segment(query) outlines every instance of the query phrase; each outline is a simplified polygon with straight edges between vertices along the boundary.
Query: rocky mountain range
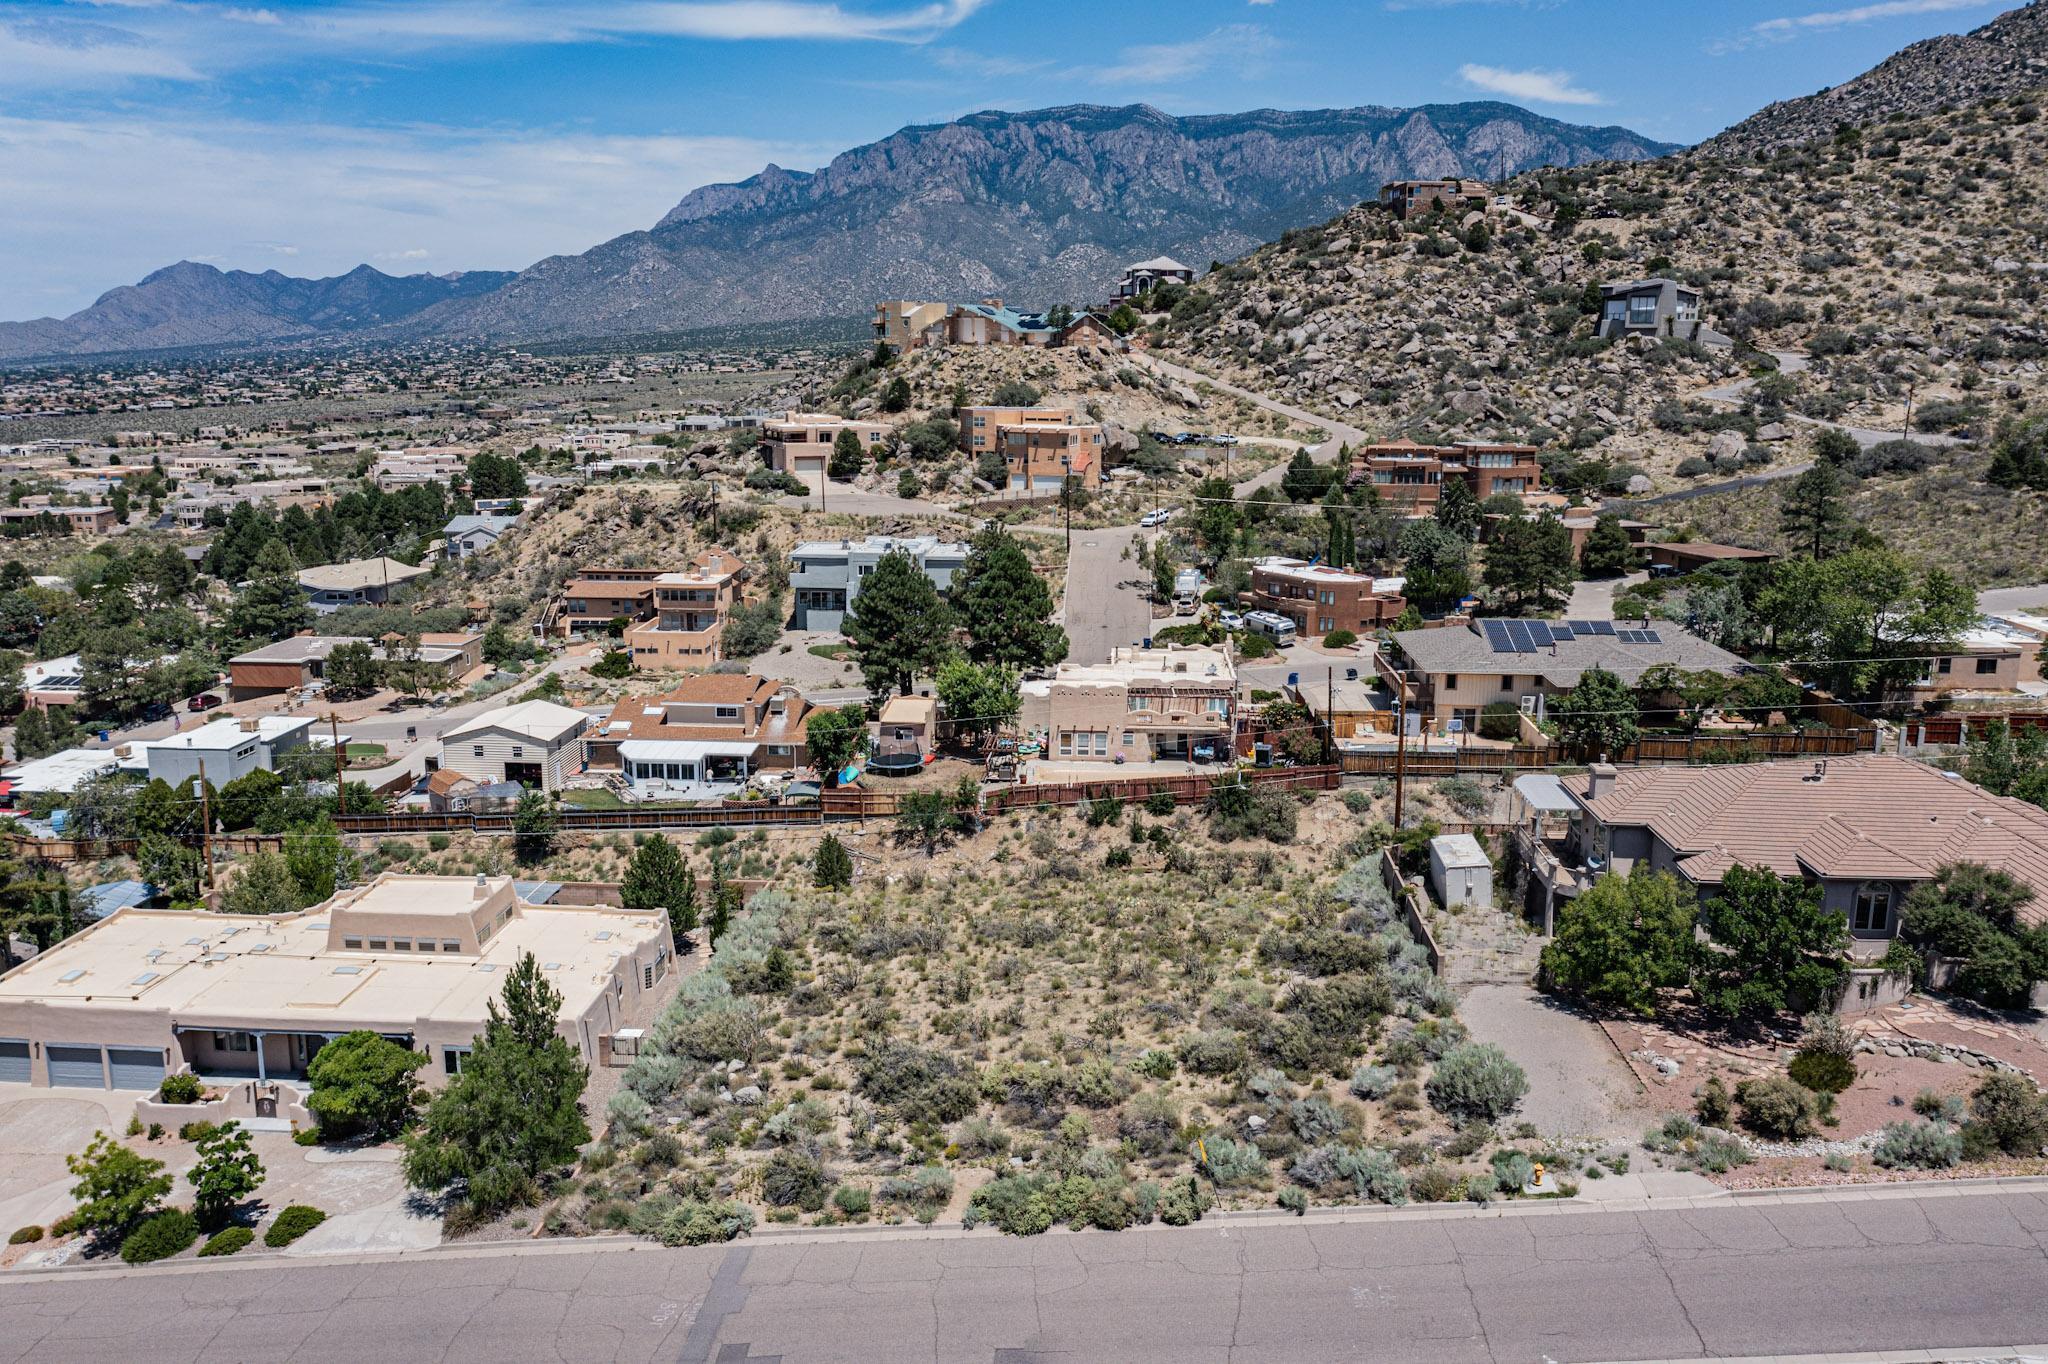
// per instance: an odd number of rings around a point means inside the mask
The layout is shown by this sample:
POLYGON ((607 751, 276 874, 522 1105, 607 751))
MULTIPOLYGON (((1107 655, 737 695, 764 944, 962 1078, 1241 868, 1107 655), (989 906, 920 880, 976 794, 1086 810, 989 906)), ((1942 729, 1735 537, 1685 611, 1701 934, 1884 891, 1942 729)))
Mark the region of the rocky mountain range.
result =
POLYGON ((509 272, 469 272, 440 275, 390 276, 366 264, 339 276, 316 279, 295 278, 278 272, 222 271, 208 264, 183 261, 152 273, 136 284, 111 289, 91 306, 67 318, 0 323, 0 358, 91 354, 108 352, 279 343, 318 337, 340 337, 386 327, 434 306, 492 291, 513 278, 509 272))
POLYGON ((1805 97, 1774 103, 1703 144, 1703 150, 1720 155, 1767 152, 1832 136, 1837 129, 1971 105, 2048 86, 2048 2, 2033 0, 1966 34, 1937 36, 1908 46, 1873 69, 1842 84, 1805 97))
POLYGON ((1396 177, 1467 175, 1493 178, 1532 166, 1653 158, 1673 148, 1619 127, 1577 127, 1492 101, 1403 109, 1372 107, 1173 118, 1150 107, 1071 106, 1022 113, 984 112, 946 124, 912 127, 842 154, 816 173, 770 167, 747 180, 695 189, 649 230, 627 233, 579 255, 550 257, 513 276, 391 279, 365 267, 334 281, 297 281, 182 264, 110 294, 74 318, 0 326, 0 357, 273 342, 328 335, 542 340, 647 334, 712 325, 863 316, 876 298, 1005 296, 1045 306, 1099 299, 1127 262, 1165 252, 1199 266, 1236 256, 1291 226, 1325 218, 1396 177), (346 305, 329 297, 366 274, 385 284, 346 305))

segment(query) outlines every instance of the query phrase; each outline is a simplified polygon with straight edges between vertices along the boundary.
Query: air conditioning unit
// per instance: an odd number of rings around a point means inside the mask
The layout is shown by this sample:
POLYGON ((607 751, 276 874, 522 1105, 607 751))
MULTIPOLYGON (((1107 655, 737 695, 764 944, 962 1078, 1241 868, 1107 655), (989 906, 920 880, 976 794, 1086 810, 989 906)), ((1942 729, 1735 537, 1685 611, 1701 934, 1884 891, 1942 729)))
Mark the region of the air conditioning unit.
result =
POLYGON ((1520 709, 1523 714, 1534 717, 1538 714, 1541 700, 1540 694, 1531 693, 1520 697, 1520 709))

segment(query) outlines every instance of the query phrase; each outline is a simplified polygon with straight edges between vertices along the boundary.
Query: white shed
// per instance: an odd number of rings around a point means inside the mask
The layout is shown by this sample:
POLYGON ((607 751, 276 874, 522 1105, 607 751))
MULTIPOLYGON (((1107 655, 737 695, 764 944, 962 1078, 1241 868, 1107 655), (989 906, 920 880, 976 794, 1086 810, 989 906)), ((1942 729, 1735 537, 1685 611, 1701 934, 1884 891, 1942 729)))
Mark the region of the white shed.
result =
POLYGON ((1471 834, 1451 834, 1434 837, 1430 843, 1430 881, 1441 903, 1447 908, 1462 905, 1493 908, 1492 862, 1471 834))

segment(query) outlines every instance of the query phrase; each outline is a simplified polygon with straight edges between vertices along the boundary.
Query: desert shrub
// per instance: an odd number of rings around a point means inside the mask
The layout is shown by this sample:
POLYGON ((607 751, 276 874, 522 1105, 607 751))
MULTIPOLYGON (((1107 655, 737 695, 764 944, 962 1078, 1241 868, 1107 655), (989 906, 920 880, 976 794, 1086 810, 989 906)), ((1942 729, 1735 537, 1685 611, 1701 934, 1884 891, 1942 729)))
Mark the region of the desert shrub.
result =
POLYGON ((1349 1081, 1349 1090, 1358 1097, 1371 1100, 1383 1098, 1397 1081, 1399 1073, 1391 1067, 1383 1065, 1362 1065, 1354 1070, 1349 1081))
POLYGON ((695 1246, 727 1242, 752 1230, 756 1220, 753 1211, 738 1202, 685 1199, 666 1209, 648 1232, 665 1246, 695 1246))
POLYGON ((1884 1168, 1935 1169, 1951 1168, 1962 1162, 1963 1138, 1959 1132, 1943 1124, 1922 1118, 1888 1124, 1871 1152, 1873 1161, 1884 1168))
POLYGON ((1011 1134, 992 1119, 980 1116, 970 1116, 956 1128, 952 1138, 952 1144, 962 1156, 971 1159, 999 1155, 1009 1150, 1012 1141, 1011 1134))
MULTIPOLYGON (((1493 1154, 1490 1165, 1501 1190, 1512 1192, 1519 1191, 1529 1184, 1534 1175, 1534 1162, 1525 1154, 1519 1151, 1503 1150, 1493 1154)), ((1588 1166, 1589 1173, 1599 1167, 1588 1166)))
POLYGON ((2030 1080, 2016 1074, 1994 1073, 1979 1083, 1970 1096, 1971 1127, 1982 1133, 1997 1150, 2007 1155, 2038 1156, 2048 1139, 2048 1108, 2044 1108, 2043 1096, 2030 1080))
POLYGON ((291 1244, 326 1220, 327 1213, 314 1207, 294 1204, 282 1210, 265 1233, 264 1240, 267 1247, 282 1248, 291 1244))
POLYGON ((1306 1187, 1333 1194, 1339 1193, 1397 1206, 1407 1202, 1410 1182, 1391 1153, 1377 1148, 1359 1148, 1327 1144, 1308 1149, 1295 1159, 1288 1170, 1290 1179, 1306 1187))
POLYGON ((1435 782, 1435 792, 1446 800, 1460 813, 1470 817, 1486 812, 1492 799, 1478 782, 1468 777, 1450 777, 1435 782))
POLYGON ((199 1230, 197 1222, 190 1213, 180 1210, 166 1210, 154 1214, 143 1221, 122 1241, 119 1254, 123 1261, 130 1264, 150 1263, 182 1252, 198 1240, 199 1230))
POLYGON ((1242 1069, 1248 1059, 1247 1047, 1241 1035, 1231 1029, 1191 1033, 1181 1039, 1175 1048, 1180 1065, 1195 1074, 1213 1076, 1230 1074, 1242 1069))
POLYGON ((1737 1087, 1735 1097, 1742 1126, 1762 1136, 1793 1141, 1811 1135, 1818 1129, 1820 1117, 1819 1103, 1814 1092, 1788 1078, 1773 1076, 1742 1081, 1737 1087))
POLYGON ((1163 1186, 1140 1185, 1139 1204, 1141 1213, 1149 1201, 1159 1221, 1169 1226, 1185 1226, 1197 1221, 1212 1206, 1212 1201, 1193 1176, 1183 1176, 1169 1181, 1163 1186), (1148 1199, 1147 1190, 1157 1187, 1156 1195, 1148 1199))
POLYGON ((1498 1047, 1487 1043, 1464 1043, 1447 1052, 1432 1070, 1425 1087, 1431 1106, 1461 1124, 1475 1121, 1496 1122, 1515 1110, 1528 1090, 1525 1072, 1498 1047))
POLYGON ((1171 1079, 1177 1068, 1177 1063, 1173 1054, 1165 1049, 1154 1048, 1146 1050, 1133 1065, 1133 1069, 1139 1074, 1155 1080, 1171 1079))
POLYGON ((1355 633, 1347 629, 1339 629, 1331 632, 1323 638, 1323 647, 1334 649, 1351 647, 1357 643, 1357 637, 1355 633))
POLYGON ((1172 1148, 1182 1122, 1182 1113, 1178 1102, 1168 1095, 1149 1091, 1136 1095, 1125 1104, 1119 1116, 1117 1128, 1119 1136, 1130 1142, 1139 1154, 1147 1156, 1162 1155, 1172 1148))
POLYGON ((1295 1136, 1304 1142, 1320 1142, 1334 1139, 1344 1132, 1346 1125, 1343 1118, 1325 1098, 1311 1097, 1291 1102, 1288 1107, 1289 1122, 1295 1136))
POLYGON ((774 1152, 762 1166, 761 1183, 763 1200, 775 1207, 798 1207, 804 1211, 815 1212, 823 1207, 829 1180, 823 1165, 817 1158, 802 1151, 785 1147, 774 1152))
POLYGON ((950 1123, 974 1113, 978 1105, 977 1087, 953 1058, 900 1042, 886 1042, 869 1053, 861 1065, 856 1087, 863 1096, 889 1107, 896 1116, 908 1122, 950 1123))
POLYGON ((1826 1052, 1800 1051, 1788 1067, 1789 1078, 1817 1094, 1840 1094, 1852 1085, 1858 1073, 1855 1064, 1846 1058, 1826 1052))
POLYGON ((253 1230, 245 1226, 230 1226, 216 1233, 203 1244, 198 1252, 198 1256, 209 1257, 232 1255, 249 1245, 255 1239, 253 1230))
POLYGON ((1013 1235, 1035 1235, 1048 1230, 1055 1222, 1053 1203, 1049 1195, 1051 1181, 1044 1175, 1004 1174, 975 1191, 962 1221, 970 1229, 985 1222, 1005 1233, 1013 1235))
POLYGON ((1964 1101, 1960 1096, 1944 1095, 1932 1090, 1923 1090, 1916 1094, 1911 1102, 1912 1112, 1922 1117, 1937 1119, 1958 1126, 1963 1122, 1966 1111, 1964 1101))
POLYGON ((213 1134, 217 1129, 217 1125, 209 1121, 196 1121, 182 1124, 177 1135, 182 1140, 195 1143, 213 1134))
POLYGON ((1675 469, 1676 476, 1687 478, 1696 478, 1712 472, 1714 466, 1711 462, 1701 456, 1688 456, 1680 461, 1675 469))
POLYGON ((161 1101, 168 1104, 186 1105, 199 1102, 204 1091, 197 1077, 189 1072, 166 1075, 159 1087, 158 1096, 161 1101))
POLYGON ((1461 1192, 1464 1200, 1476 1203, 1485 1203, 1490 1201, 1501 1191, 1496 1177, 1491 1171, 1468 1175, 1463 1181, 1461 1192))
POLYGON ((1649 1129, 1642 1138, 1642 1145, 1649 1151, 1667 1153, 1679 1151, 1700 1135, 1700 1124, 1693 1119, 1683 1115, 1670 1116, 1660 1127, 1649 1129))
POLYGON ((15 1230, 8 1239, 8 1245, 17 1245, 28 1244, 40 1241, 45 1235, 44 1228, 39 1225, 28 1225, 15 1230))
POLYGON ((1698 1093, 1695 1111, 1699 1123, 1712 1127, 1725 1127, 1732 1117, 1732 1097, 1720 1075, 1711 1076, 1698 1093))
POLYGON ((1751 1162, 1753 1157, 1746 1144, 1734 1134, 1715 1130, 1701 1131, 1694 1143, 1690 1155, 1692 1162, 1699 1170, 1709 1173, 1723 1173, 1751 1162))
POLYGON ((1308 1199, 1306 1194, 1301 1188, 1290 1185, 1281 1187, 1276 1197, 1276 1201, 1283 1209, 1293 1212, 1298 1216, 1305 1214, 1308 1206, 1308 1199))
POLYGON ((862 1186, 851 1184, 841 1184, 834 1191, 831 1202, 837 1212, 851 1218, 865 1218, 871 1212, 872 1198, 871 1192, 862 1186))
POLYGON ((1144 804, 1145 812, 1159 818, 1165 818, 1173 815, 1177 807, 1177 799, 1171 791, 1157 791, 1146 797, 1144 804))
POLYGON ((1519 707, 1510 702, 1493 702, 1483 706, 1479 717, 1478 728, 1481 737, 1499 742, 1513 742, 1519 738, 1521 717, 1519 707))
POLYGON ((1120 1102, 1137 1087, 1129 1076, 1104 1058, 1097 1057, 1088 1059, 1064 1072, 1061 1083, 1064 1093, 1074 1102, 1090 1107, 1105 1108, 1120 1102))
POLYGON ((1451 1201, 1458 1197, 1462 1188, 1462 1183, 1455 1171, 1441 1164, 1432 1162, 1423 1166, 1409 1180, 1412 1199, 1420 1203, 1434 1203, 1451 1201))
POLYGON ((1240 780, 1219 781, 1212 790, 1208 803, 1214 837, 1224 841, 1259 837, 1274 843, 1291 843, 1298 828, 1298 804, 1290 794, 1276 787, 1247 785, 1240 780))
POLYGON ((1088 826, 1092 828, 1117 825, 1121 823, 1124 811, 1123 802, 1113 796, 1104 796, 1089 802, 1085 808, 1085 815, 1088 826))
POLYGON ((937 1166, 924 1166, 900 1175, 890 1176, 881 1180, 875 1193, 884 1202, 902 1204, 932 1215, 943 1209, 952 1196, 955 1181, 951 1172, 937 1166))
POLYGON ((609 1123, 616 1131, 626 1133, 638 1133, 646 1127, 650 1111, 648 1102, 638 1094, 629 1089, 622 1089, 612 1095, 606 1105, 606 1116, 609 1123))
POLYGON ((1266 1156, 1255 1145, 1223 1136, 1211 1136, 1198 1141, 1190 1150, 1198 1168, 1220 1187, 1244 1186, 1263 1182, 1268 1172, 1266 1156))

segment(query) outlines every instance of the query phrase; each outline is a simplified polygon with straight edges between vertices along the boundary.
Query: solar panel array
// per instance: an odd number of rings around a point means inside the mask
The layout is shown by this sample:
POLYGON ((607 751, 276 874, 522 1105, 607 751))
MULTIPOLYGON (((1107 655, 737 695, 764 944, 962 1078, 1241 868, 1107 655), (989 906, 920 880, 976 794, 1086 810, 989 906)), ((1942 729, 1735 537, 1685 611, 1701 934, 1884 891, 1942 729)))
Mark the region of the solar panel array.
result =
POLYGON ((1658 631, 1643 629, 1618 629, 1612 620, 1590 621, 1583 620, 1552 622, 1511 619, 1485 619, 1479 622, 1493 653, 1534 653, 1557 643, 1569 643, 1577 639, 1605 636, 1626 643, 1661 643, 1658 631))

